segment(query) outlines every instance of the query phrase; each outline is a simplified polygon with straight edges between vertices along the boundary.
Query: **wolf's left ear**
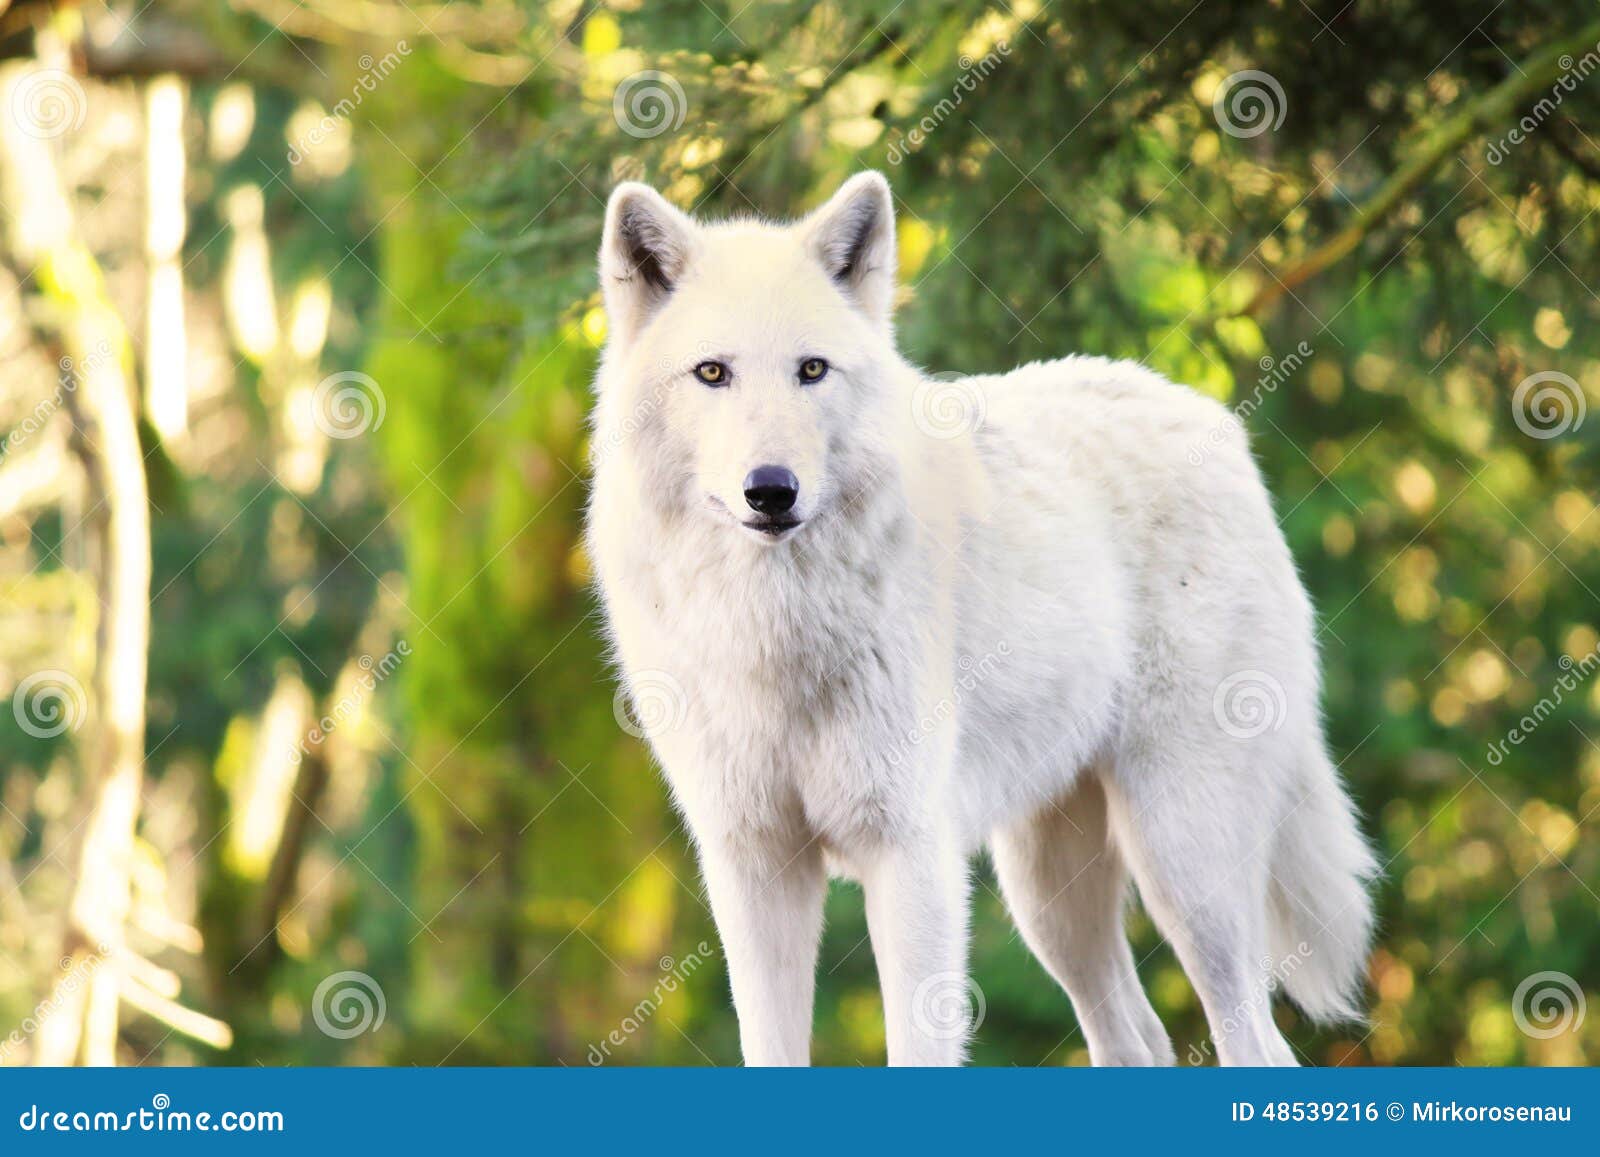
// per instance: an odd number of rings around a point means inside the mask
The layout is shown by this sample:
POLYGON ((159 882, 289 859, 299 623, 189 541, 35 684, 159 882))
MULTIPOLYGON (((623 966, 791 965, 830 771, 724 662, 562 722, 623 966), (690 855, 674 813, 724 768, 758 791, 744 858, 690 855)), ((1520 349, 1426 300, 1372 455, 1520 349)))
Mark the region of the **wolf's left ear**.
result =
POLYGON ((877 171, 865 171, 848 179, 829 201, 802 222, 808 244, 832 279, 877 324, 887 324, 892 310, 897 259, 892 198, 888 181, 877 171))

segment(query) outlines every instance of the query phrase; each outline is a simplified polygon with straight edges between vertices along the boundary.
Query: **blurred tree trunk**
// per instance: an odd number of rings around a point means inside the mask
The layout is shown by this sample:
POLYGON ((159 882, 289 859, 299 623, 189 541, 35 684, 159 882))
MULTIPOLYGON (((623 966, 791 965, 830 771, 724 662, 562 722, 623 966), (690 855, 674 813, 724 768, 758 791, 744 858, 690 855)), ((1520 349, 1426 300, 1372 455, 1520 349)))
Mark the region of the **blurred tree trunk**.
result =
MULTIPOLYGON (((50 144, 12 126, 4 130, 4 163, 16 179, 9 190, 16 199, 11 244, 42 292, 47 320, 71 364, 77 385, 65 395, 88 482, 90 557, 97 562, 96 588, 101 607, 92 714, 79 736, 88 793, 77 877, 70 909, 63 968, 49 1007, 58 1010, 39 1047, 39 1063, 114 1064, 123 982, 124 938, 131 907, 131 875, 142 778, 151 560, 148 498, 130 380, 131 351, 124 326, 108 300, 96 258, 75 238, 71 206, 61 185, 50 144)), ((13 84, 25 69, 12 73, 13 84)))
MULTIPOLYGON (((92 946, 104 956, 90 978, 83 1024, 83 1060, 96 1065, 114 1064, 125 950, 123 941, 131 903, 131 875, 144 757, 144 705, 149 628, 150 534, 147 496, 136 421, 120 357, 86 373, 79 389, 69 396, 75 422, 85 433, 85 463, 101 568, 97 578, 102 609, 95 686, 96 717, 85 747, 91 799, 70 915, 69 956, 92 946)), ((69 333, 70 346, 80 358, 103 342, 126 351, 126 335, 104 302, 83 307, 69 333)), ((74 287, 64 284, 58 288, 70 299, 74 287)))
MULTIPOLYGON (((70 441, 88 483, 81 526, 100 610, 90 711, 78 733, 78 746, 85 786, 76 877, 68 914, 61 970, 55 978, 36 1058, 42 1064, 114 1065, 123 1002, 189 1035, 224 1048, 230 1035, 225 1025, 176 1004, 178 977, 144 960, 125 943, 130 922, 159 928, 164 917, 134 910, 134 869, 143 777, 152 554, 148 491, 133 381, 133 353, 126 329, 109 298, 99 262, 76 235, 72 204, 57 169, 52 142, 27 132, 15 117, 0 129, 0 154, 12 216, 8 245, 39 295, 37 312, 46 343, 62 352, 73 379, 62 400, 73 425, 70 441)), ((35 65, 11 67, 0 81, 6 104, 35 65)))

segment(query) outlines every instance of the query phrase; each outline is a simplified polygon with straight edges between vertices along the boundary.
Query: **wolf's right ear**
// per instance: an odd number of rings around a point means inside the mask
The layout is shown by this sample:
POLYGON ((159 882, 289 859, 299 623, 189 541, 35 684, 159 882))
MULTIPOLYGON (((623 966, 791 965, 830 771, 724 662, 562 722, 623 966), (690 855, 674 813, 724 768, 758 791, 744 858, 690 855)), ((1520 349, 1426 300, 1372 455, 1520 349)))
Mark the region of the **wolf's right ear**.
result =
POLYGON ((609 200, 599 258, 600 279, 611 333, 625 341, 634 335, 673 291, 694 250, 696 228, 693 221, 647 185, 628 181, 616 187, 609 200))

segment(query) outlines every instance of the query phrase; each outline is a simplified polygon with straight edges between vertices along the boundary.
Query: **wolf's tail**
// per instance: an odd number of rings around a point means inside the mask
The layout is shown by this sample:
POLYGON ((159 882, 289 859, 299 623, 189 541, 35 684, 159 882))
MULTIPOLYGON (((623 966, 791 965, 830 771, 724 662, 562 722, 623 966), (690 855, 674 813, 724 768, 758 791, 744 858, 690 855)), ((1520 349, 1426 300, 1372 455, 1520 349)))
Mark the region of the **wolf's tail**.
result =
POLYGON ((1311 760, 1301 769, 1301 781, 1289 814, 1277 831, 1270 886, 1269 941, 1275 970, 1291 999, 1315 1021, 1362 1020, 1361 996, 1374 920, 1368 885, 1381 872, 1370 848, 1359 831, 1352 805, 1319 742, 1311 760))

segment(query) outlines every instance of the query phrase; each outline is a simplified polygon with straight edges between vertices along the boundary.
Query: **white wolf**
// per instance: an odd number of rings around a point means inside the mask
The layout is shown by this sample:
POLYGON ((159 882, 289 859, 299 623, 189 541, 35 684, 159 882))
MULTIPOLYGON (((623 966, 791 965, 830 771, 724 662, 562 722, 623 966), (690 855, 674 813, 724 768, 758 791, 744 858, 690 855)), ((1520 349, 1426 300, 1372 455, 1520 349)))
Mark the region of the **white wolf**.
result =
POLYGON ((808 1063, 816 959, 828 871, 861 881, 893 1064, 960 1064, 967 1035, 968 859, 987 844, 1011 912, 1030 948, 1069 995, 1095 1064, 1171 1064, 1174 1051, 1140 984, 1123 927, 1128 873, 1199 993, 1222 1064, 1295 1064, 1270 1012, 1279 984, 1314 1018, 1355 1017, 1372 920, 1365 884, 1376 869, 1323 743, 1312 613, 1243 435, 1223 407, 1133 364, 1079 357, 955 382, 925 378, 897 353, 890 326, 896 262, 892 196, 882 175, 866 172, 798 224, 698 223, 640 183, 621 184, 610 198, 599 262, 610 332, 598 376, 588 543, 625 680, 694 839, 727 958, 747 1064, 808 1063))

